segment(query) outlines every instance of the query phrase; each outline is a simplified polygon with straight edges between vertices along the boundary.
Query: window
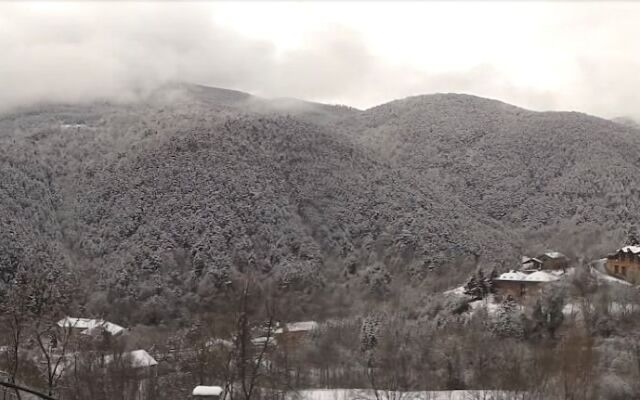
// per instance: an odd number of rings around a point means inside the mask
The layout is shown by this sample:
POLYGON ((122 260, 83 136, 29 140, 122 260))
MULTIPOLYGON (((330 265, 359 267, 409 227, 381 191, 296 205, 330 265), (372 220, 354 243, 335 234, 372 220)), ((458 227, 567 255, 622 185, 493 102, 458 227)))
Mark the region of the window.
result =
POLYGON ((616 265, 614 267, 614 272, 615 274, 619 274, 619 267, 620 266, 616 265))
POLYGON ((626 276, 627 267, 626 266, 622 266, 621 268, 621 272, 623 276, 626 276))

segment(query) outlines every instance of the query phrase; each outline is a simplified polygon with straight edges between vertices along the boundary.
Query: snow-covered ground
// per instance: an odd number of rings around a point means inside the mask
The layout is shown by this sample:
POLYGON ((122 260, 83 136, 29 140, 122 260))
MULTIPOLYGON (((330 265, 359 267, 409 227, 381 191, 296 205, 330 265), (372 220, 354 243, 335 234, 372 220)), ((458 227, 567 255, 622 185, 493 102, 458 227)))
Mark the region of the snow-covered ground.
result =
POLYGON ((476 311, 485 307, 487 312, 489 315, 494 315, 499 310, 500 304, 496 302, 494 297, 495 296, 491 295, 486 298, 482 300, 479 300, 469 303, 469 305, 473 311, 476 311))
MULTIPOLYGON (((456 390, 454 391, 430 391, 408 392, 393 392, 379 391, 380 398, 384 400, 505 400, 513 398, 514 393, 510 393, 502 391, 464 390, 456 390)), ((376 397, 373 391, 368 389, 318 389, 314 390, 305 390, 299 391, 292 395, 292 399, 309 400, 375 400, 376 397)))
POLYGON ((460 295, 460 296, 464 295, 465 288, 463 287, 465 286, 460 286, 443 292, 444 295, 460 295))
MULTIPOLYGON (((540 275, 540 279, 533 279, 539 281, 549 281, 560 280, 568 278, 576 274, 576 268, 569 268, 564 271, 562 270, 540 271, 530 274, 526 274, 520 271, 514 271, 501 275, 518 275, 519 279, 525 279, 521 277, 529 277, 536 274, 540 275)), ((590 268, 590 272, 598 281, 602 282, 618 284, 626 286, 634 286, 628 282, 610 275, 606 272, 605 267, 606 259, 593 261, 590 268)), ((485 308, 490 315, 494 315, 501 305, 496 302, 493 296, 489 296, 483 300, 474 301, 469 304, 473 312, 485 308)), ((582 310, 582 305, 576 302, 570 300, 563 308, 563 313, 566 317, 581 318, 582 310)), ((614 302, 610 304, 609 312, 615 315, 620 315, 635 312, 634 305, 630 303, 626 304, 614 302)), ((465 289, 463 285, 443 292, 443 295, 463 297, 465 289)))

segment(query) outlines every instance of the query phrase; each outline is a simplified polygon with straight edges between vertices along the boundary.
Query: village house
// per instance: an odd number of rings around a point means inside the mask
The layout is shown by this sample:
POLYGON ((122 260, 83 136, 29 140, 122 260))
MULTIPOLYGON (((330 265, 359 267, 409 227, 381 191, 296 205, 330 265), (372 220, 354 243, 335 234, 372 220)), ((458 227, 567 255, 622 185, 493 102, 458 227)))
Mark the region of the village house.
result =
POLYGON ((65 317, 57 322, 57 325, 62 328, 74 330, 82 334, 94 336, 103 332, 107 332, 113 336, 117 336, 121 334, 125 331, 125 328, 116 324, 106 321, 98 319, 79 318, 65 317))
POLYGON ((640 246, 625 246, 614 253, 607 256, 605 269, 611 275, 629 282, 632 283, 637 283, 640 279, 640 246))
POLYGON ((526 270, 530 271, 539 270, 566 270, 569 265, 569 261, 568 257, 561 253, 556 251, 549 251, 536 257, 530 257, 524 256, 522 259, 522 263, 521 270, 525 271, 526 270))
POLYGON ((66 358, 66 368, 71 368, 84 356, 95 357, 97 364, 101 367, 106 367, 110 364, 116 363, 115 364, 126 368, 138 371, 147 371, 143 373, 151 376, 156 374, 155 368, 158 363, 146 350, 139 349, 137 350, 130 351, 114 354, 105 354, 102 352, 90 351, 92 352, 78 352, 69 354, 66 358), (154 372, 150 375, 148 371, 154 372))
POLYGON ((527 273, 520 271, 513 271, 502 274, 493 280, 493 284, 497 296, 505 297, 510 296, 517 300, 522 301, 527 297, 536 295, 545 285, 560 280, 559 275, 546 271, 538 271, 531 273, 527 273))
POLYGON ((131 369, 127 372, 130 377, 135 377, 138 383, 137 394, 138 399, 148 398, 148 394, 152 385, 152 379, 158 376, 157 366, 158 362, 145 350, 139 349, 120 354, 115 357, 112 355, 105 355, 104 360, 105 366, 112 363, 121 363, 131 369))
POLYGON ((303 321, 299 322, 293 322, 285 324, 274 331, 274 335, 279 344, 290 345, 298 345, 301 341, 309 336, 312 332, 318 328, 318 323, 315 321, 303 321))
POLYGON ((134 369, 155 367, 158 363, 146 350, 141 349, 123 353, 114 358, 114 355, 105 355, 104 360, 105 364, 109 364, 115 360, 119 361, 123 361, 129 366, 134 369))
POLYGON ((556 251, 550 251, 536 257, 541 263, 540 270, 566 270, 569 265, 569 261, 568 257, 561 253, 556 251))
POLYGON ((536 257, 523 256, 521 260, 521 265, 519 270, 514 270, 502 274, 493 280, 493 287, 497 295, 503 297, 510 296, 517 300, 521 300, 534 295, 547 284, 557 281, 566 273, 569 266, 569 259, 562 253, 555 251, 548 251, 543 254, 536 257))
POLYGON ((522 270, 532 270, 530 271, 538 270, 542 269, 542 261, 537 258, 524 256, 523 258, 522 256, 522 270))

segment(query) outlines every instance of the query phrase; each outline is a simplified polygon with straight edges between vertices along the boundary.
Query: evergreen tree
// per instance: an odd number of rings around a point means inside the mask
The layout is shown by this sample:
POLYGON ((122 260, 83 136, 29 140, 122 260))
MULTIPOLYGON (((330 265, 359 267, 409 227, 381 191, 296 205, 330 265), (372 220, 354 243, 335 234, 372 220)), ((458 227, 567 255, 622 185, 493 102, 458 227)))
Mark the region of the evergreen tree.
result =
POLYGON ((537 299, 532 311, 530 333, 536 337, 541 337, 543 332, 546 318, 544 313, 542 304, 540 300, 541 299, 537 299))
POLYGON ((551 338, 555 338, 555 333, 564 321, 563 307, 564 305, 564 296, 560 293, 555 293, 551 295, 537 300, 532 313, 531 317, 533 321, 533 325, 531 329, 532 333, 537 334, 541 334, 545 331, 551 338))
POLYGON ((472 300, 478 300, 482 299, 482 291, 481 286, 474 273, 470 278, 464 288, 464 293, 467 295, 472 297, 472 300))
POLYGON ((480 298, 485 298, 487 294, 489 289, 489 285, 488 284, 487 279, 481 269, 477 270, 477 275, 476 280, 478 283, 480 298))
POLYGON ((497 275, 494 269, 489 276, 486 276, 480 268, 475 274, 471 276, 464 288, 465 289, 464 293, 472 297, 472 301, 479 300, 483 299, 489 295, 495 293, 494 285, 493 281, 497 275))
POLYGON ((629 246, 640 246, 640 236, 638 233, 637 225, 633 224, 634 225, 631 225, 627 233, 627 236, 625 244, 629 246))
POLYGON ((495 268, 493 268, 490 273, 488 279, 487 277, 488 294, 495 294, 496 290, 495 291, 495 286, 494 282, 496 278, 497 280, 498 274, 495 268))
POLYGON ((380 327, 380 320, 375 316, 369 316, 364 319, 362 323, 360 335, 361 349, 364 353, 372 350, 377 346, 378 342, 378 335, 380 327))
POLYGON ((508 296, 500 306, 491 329, 496 336, 505 338, 508 337, 518 338, 522 337, 524 332, 522 316, 518 305, 512 296, 508 296))
POLYGON ((563 308, 564 304, 563 297, 559 295, 555 295, 548 299, 545 318, 546 325, 546 329, 552 339, 555 337, 555 333, 559 327, 560 327, 564 320, 563 308))

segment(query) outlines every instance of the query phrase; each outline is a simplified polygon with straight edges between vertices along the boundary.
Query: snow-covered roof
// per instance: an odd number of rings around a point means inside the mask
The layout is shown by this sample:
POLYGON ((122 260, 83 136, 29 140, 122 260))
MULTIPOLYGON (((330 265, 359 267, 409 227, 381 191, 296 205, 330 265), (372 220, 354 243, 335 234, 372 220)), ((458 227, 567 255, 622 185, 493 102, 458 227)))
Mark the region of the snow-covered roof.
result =
POLYGON ((533 257, 523 257, 522 262, 522 264, 527 264, 525 263, 533 262, 542 263, 542 261, 537 258, 533 257))
POLYGON ((63 327, 70 327, 80 329, 84 328, 85 329, 95 326, 97 320, 93 319, 83 318, 79 318, 65 317, 57 322, 58 326, 63 327))
MULTIPOLYGON (((136 350, 122 354, 122 358, 130 361, 132 367, 137 368, 154 366, 158 364, 158 363, 149 353, 142 349, 136 350)), ((113 356, 105 356, 105 363, 109 363, 113 360, 113 356)))
POLYGON ((575 274, 575 267, 572 267, 564 269, 548 270, 543 271, 550 274, 551 274, 555 276, 570 276, 575 274))
POLYGON ((192 394, 194 396, 219 396, 222 394, 223 390, 221 387, 217 386, 197 386, 193 389, 192 394))
POLYGON ((293 332, 304 332, 313 330, 318 327, 318 323, 315 321, 303 321, 299 322, 294 322, 288 323, 282 328, 278 328, 274 333, 293 332))
POLYGON ((540 282, 548 282, 555 281, 559 280, 558 276, 555 275, 545 271, 537 271, 525 277, 527 281, 540 282))
POLYGON ((530 274, 525 273, 520 271, 512 271, 505 273, 501 274, 496 280, 509 281, 519 281, 542 282, 546 282, 555 281, 559 279, 556 275, 545 271, 537 271, 530 274))
POLYGON ((102 329, 108 332, 112 335, 116 335, 122 333, 125 329, 125 328, 116 324, 106 321, 97 319, 79 318, 66 317, 57 322, 58 326, 66 328, 70 328, 83 329, 82 334, 93 334, 102 329))
POLYGON ((556 251, 550 251, 543 254, 550 258, 554 259, 566 257, 561 253, 556 251))
POLYGON ((528 275, 525 273, 518 271, 509 271, 498 276, 497 280, 514 281, 525 281, 528 275))
POLYGON ((145 367, 154 366, 158 364, 158 363, 149 353, 144 350, 140 349, 141 350, 135 350, 126 354, 127 356, 131 358, 132 364, 135 367, 145 367))
POLYGON ((83 334, 90 335, 94 335, 99 333, 104 330, 104 331, 108 332, 112 335, 117 335, 123 332, 125 328, 113 323, 105 321, 101 321, 103 322, 81 332, 83 334))
POLYGON ((626 246, 622 248, 619 250, 625 252, 630 252, 635 254, 640 253, 640 246, 626 246))

